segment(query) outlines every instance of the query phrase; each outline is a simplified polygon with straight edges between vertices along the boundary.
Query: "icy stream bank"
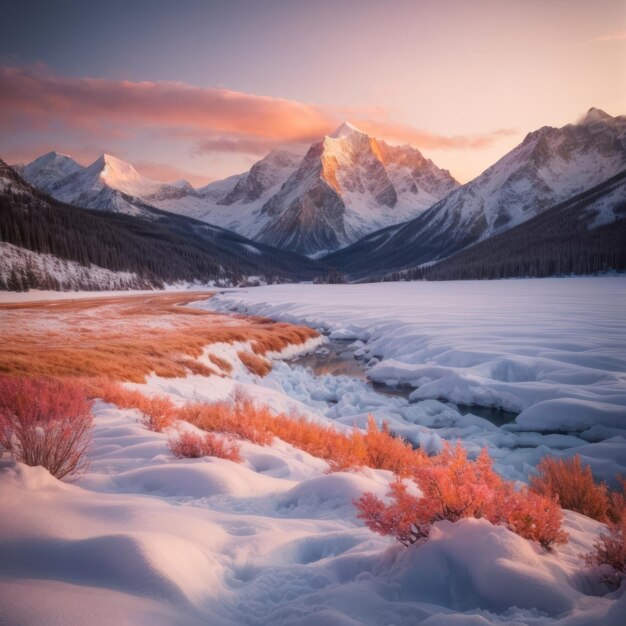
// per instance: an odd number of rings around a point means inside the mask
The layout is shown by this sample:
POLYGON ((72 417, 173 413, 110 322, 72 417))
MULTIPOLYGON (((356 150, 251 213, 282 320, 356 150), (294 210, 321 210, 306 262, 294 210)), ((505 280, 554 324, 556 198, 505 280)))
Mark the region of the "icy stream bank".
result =
POLYGON ((436 448, 442 439, 462 439, 471 450, 487 445, 504 475, 523 479, 545 453, 581 454, 598 476, 614 484, 616 472, 626 473, 626 283, 625 277, 435 283, 406 283, 359 285, 282 285, 219 294, 204 305, 211 308, 265 316, 279 320, 307 324, 329 335, 329 339, 355 342, 356 354, 371 366, 366 375, 370 380, 392 386, 409 385, 416 388, 409 399, 382 397, 363 381, 329 376, 311 377, 306 372, 281 370, 286 364, 277 366, 270 379, 285 392, 309 405, 322 400, 330 404, 327 408, 317 407, 326 416, 344 424, 363 423, 370 412, 416 443, 436 448), (514 423, 499 427, 479 416, 456 408, 463 405, 496 407, 519 414, 514 423))

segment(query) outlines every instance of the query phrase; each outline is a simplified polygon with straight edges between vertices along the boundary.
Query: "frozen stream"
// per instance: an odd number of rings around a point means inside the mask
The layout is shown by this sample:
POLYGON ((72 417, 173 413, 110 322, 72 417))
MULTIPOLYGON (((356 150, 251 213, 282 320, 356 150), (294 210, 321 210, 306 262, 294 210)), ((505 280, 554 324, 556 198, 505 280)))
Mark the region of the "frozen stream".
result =
MULTIPOLYGON (((368 367, 363 358, 359 358, 358 354, 359 346, 348 340, 332 339, 312 351, 292 358, 287 361, 291 366, 301 366, 310 370, 314 376, 346 376, 365 381, 374 391, 383 396, 404 398, 409 400, 414 388, 408 385, 391 386, 382 382, 370 380, 367 376, 368 367)), ((483 418, 498 426, 513 422, 517 416, 516 412, 506 411, 499 407, 487 407, 476 405, 455 404, 448 401, 449 406, 455 408, 463 415, 469 414, 483 418)))

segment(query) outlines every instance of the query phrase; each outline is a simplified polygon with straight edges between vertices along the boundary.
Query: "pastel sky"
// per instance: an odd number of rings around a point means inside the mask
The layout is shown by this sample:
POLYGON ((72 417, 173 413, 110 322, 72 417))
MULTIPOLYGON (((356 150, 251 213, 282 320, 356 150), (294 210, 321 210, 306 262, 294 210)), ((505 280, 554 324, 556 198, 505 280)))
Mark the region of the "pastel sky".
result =
POLYGON ((323 136, 346 119, 392 144, 410 143, 463 182, 473 178, 524 138, 525 133, 544 125, 560 126, 577 120, 593 105, 613 115, 626 114, 626 2, 622 0, 331 0, 109 0, 99 3, 85 0, 3 2, 0 26, 0 157, 11 163, 29 160, 52 149, 72 155, 86 165, 104 151, 133 162, 142 174, 167 182, 185 177, 197 185, 243 171, 273 148, 304 145, 323 136))

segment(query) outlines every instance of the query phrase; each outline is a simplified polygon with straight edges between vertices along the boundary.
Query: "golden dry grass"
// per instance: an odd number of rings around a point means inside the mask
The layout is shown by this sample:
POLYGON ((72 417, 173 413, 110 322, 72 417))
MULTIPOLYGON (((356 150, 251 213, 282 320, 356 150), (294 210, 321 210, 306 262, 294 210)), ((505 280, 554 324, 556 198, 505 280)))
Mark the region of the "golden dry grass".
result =
POLYGON ((271 371, 272 367, 271 362, 266 358, 253 353, 243 351, 239 351, 237 354, 241 361, 251 373, 264 377, 271 371))
POLYGON ((231 370, 229 364, 215 356, 210 360, 218 367, 214 369, 198 361, 205 347, 213 343, 250 342, 255 354, 261 355, 269 351, 281 350, 291 344, 300 344, 317 335, 312 329, 263 319, 224 315, 183 306, 188 303, 210 297, 208 292, 187 292, 29 303, 0 304, 0 372, 28 376, 88 377, 103 376, 116 381, 144 382, 146 376, 152 372, 165 377, 181 377, 190 372, 207 375, 221 369, 224 374, 231 370))
POLYGON ((209 353, 207 358, 223 372, 223 373, 228 374, 232 371, 232 365, 228 361, 217 356, 213 354, 209 353))

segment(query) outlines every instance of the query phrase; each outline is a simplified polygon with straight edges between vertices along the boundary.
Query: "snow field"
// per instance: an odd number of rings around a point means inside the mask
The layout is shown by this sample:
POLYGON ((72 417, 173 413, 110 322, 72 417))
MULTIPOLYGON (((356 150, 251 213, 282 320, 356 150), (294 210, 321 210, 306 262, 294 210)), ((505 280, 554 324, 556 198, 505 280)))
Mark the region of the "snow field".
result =
MULTIPOLYGON (((621 626, 626 606, 624 586, 611 594, 581 559, 604 526, 577 513, 565 512, 564 528, 571 539, 550 553, 506 530, 475 519, 436 523, 426 544, 406 549, 369 531, 356 518, 353 500, 368 490, 383 498, 393 477, 389 472, 367 469, 327 474, 327 463, 281 441, 263 447, 242 441, 242 465, 215 458, 177 459, 167 449, 167 439, 176 432, 154 433, 142 426, 138 412, 98 402, 95 407, 94 443, 89 471, 69 484, 59 482, 43 470, 0 460, 0 615, 10 623, 52 625, 129 623, 146 624, 408 625, 540 624, 621 626)), ((220 306, 256 307, 265 314, 274 306, 272 317, 290 316, 356 341, 355 349, 384 367, 390 358, 409 367, 421 365, 415 352, 429 349, 446 376, 475 377, 475 386, 496 383, 493 369, 479 378, 473 369, 505 357, 515 373, 523 361, 547 391, 540 401, 523 389, 527 376, 506 374, 509 392, 528 400, 525 419, 501 428, 476 415, 462 413, 444 398, 414 401, 378 394, 362 380, 341 376, 318 376, 283 359, 319 346, 322 338, 275 355, 272 373, 261 379, 246 370, 236 355, 246 344, 211 344, 201 359, 208 364, 209 352, 232 364, 231 377, 148 378, 145 384, 127 384, 147 394, 164 394, 179 405, 188 400, 214 401, 224 399, 238 386, 274 411, 294 411, 338 428, 364 427, 368 412, 433 453, 447 440, 461 439, 472 453, 486 445, 504 476, 522 480, 545 453, 579 453, 605 476, 624 466, 624 423, 619 418, 623 351, 620 316, 608 312, 622 300, 622 282, 594 286, 597 320, 587 329, 591 314, 580 315, 585 285, 574 285, 570 312, 544 311, 535 303, 535 320, 554 318, 554 324, 514 329, 515 302, 498 315, 496 293, 479 312, 466 303, 464 329, 444 315, 460 316, 460 304, 448 302, 434 313, 435 295, 407 296, 407 285, 354 286, 352 293, 310 286, 270 287, 219 295, 220 306), (543 371, 533 359, 543 350, 555 351, 558 343, 562 377, 543 371), (310 301, 278 304, 268 304, 270 291, 294 298, 297 289, 314 289, 310 301), (594 379, 570 364, 586 361, 595 358, 594 379), (586 397, 557 395, 554 389, 576 389, 586 385, 586 397), (584 403, 589 403, 603 420, 590 426, 584 403), (565 418, 555 414, 566 399, 570 409, 565 418), (552 433, 554 422, 575 430, 552 433), (549 408, 552 421, 541 420, 549 408), (252 296, 266 303, 251 305, 252 296), (391 338, 385 355, 385 333, 391 338), (412 309, 401 302, 412 298, 412 309)), ((511 291, 519 307, 525 281, 514 281, 511 291)), ((545 290, 563 299, 560 283, 545 290)), ((518 310, 517 323, 531 313, 518 310)), ((190 424, 178 423, 177 428, 195 430, 190 424)))
POLYGON ((578 554, 588 550, 603 525, 573 513, 566 513, 565 527, 572 539, 551 554, 507 531, 480 520, 436 524, 426 545, 405 549, 368 531, 356 520, 352 500, 369 490, 383 497, 393 476, 388 472, 365 469, 357 472, 326 474, 326 463, 279 441, 265 448, 244 441, 241 465, 218 459, 175 459, 166 448, 167 435, 148 431, 138 422, 138 413, 97 402, 91 469, 72 484, 60 483, 41 468, 31 468, 5 460, 0 468, 0 506, 9 513, 0 518, 0 609, 9 623, 64 624, 154 623, 159 624, 329 624, 502 623, 619 624, 618 595, 599 597, 593 595, 604 591, 592 573, 583 569, 578 554))

